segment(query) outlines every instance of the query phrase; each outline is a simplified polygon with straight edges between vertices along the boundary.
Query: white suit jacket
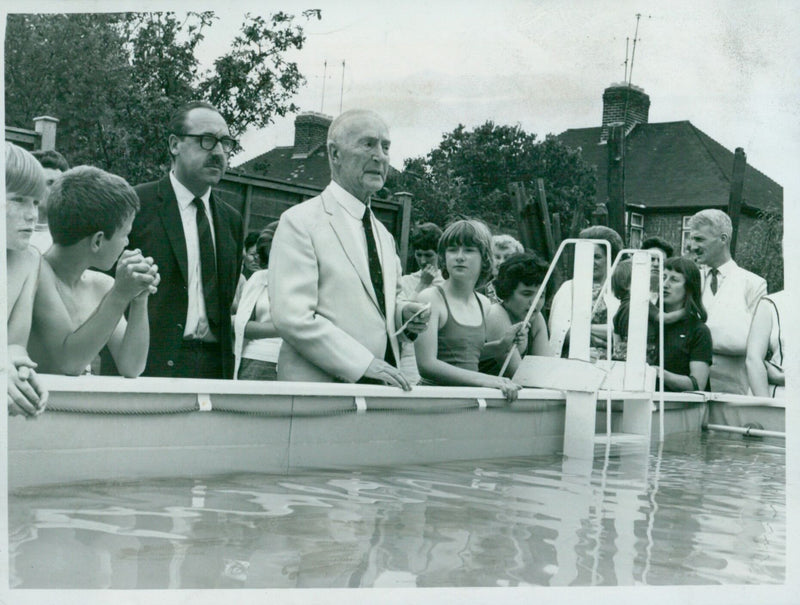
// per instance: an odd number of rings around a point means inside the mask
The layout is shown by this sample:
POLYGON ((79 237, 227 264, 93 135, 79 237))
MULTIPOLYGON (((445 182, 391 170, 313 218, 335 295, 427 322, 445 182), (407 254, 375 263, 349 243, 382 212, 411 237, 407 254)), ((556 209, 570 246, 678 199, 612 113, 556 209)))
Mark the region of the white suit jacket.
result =
POLYGON ((740 267, 732 260, 719 267, 720 281, 716 294, 711 293, 709 269, 704 267, 702 274, 703 282, 703 302, 708 314, 707 325, 711 333, 713 348, 713 360, 710 376, 710 384, 713 391, 743 394, 749 393, 749 387, 745 364, 746 342, 755 309, 759 301, 766 293, 766 282, 763 278, 740 267))
POLYGON ((344 211, 327 187, 320 195, 286 210, 282 215, 272 243, 269 267, 269 293, 274 324, 283 339, 278 364, 278 380, 309 381, 340 381, 354 382, 361 378, 374 358, 383 359, 388 341, 396 360, 401 359, 397 339, 393 334, 401 318, 401 305, 397 300, 401 268, 393 237, 379 221, 375 220, 376 243, 382 263, 386 317, 381 313, 371 282, 366 254, 352 240, 344 211))

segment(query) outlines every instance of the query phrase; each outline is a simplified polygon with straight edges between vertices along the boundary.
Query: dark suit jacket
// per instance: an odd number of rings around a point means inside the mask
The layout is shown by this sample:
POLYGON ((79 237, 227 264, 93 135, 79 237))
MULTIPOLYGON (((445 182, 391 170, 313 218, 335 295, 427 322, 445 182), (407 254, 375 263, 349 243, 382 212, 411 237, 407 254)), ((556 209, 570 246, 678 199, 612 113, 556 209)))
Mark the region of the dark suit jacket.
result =
MULTIPOLYGON (((175 194, 168 176, 160 180, 140 185, 135 188, 141 204, 129 237, 129 249, 139 248, 145 256, 152 256, 159 269, 161 280, 157 293, 149 298, 150 349, 144 375, 172 377, 176 370, 177 350, 183 338, 188 302, 187 253, 182 223, 175 194)), ((217 336, 222 344, 224 376, 232 379, 233 367, 231 322, 223 319, 229 317, 241 267, 243 243, 243 224, 241 215, 213 192, 210 199, 213 218, 217 257, 221 324, 217 336)))

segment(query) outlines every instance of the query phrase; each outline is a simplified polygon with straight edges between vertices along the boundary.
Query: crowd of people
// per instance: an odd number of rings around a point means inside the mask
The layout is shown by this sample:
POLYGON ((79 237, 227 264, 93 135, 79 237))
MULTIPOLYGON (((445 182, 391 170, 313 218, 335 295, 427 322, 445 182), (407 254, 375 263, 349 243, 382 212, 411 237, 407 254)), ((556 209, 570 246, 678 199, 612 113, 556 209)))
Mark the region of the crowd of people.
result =
MULTIPOLYGON (((181 106, 167 125, 170 172, 160 180, 133 187, 120 177, 91 166, 73 167, 56 151, 30 153, 6 142, 6 230, 8 314, 8 413, 34 417, 44 410, 48 396, 38 373, 215 378, 385 384, 408 390, 415 384, 472 385, 499 389, 508 400, 514 400, 521 386, 512 379, 525 355, 566 356, 571 324, 572 279, 561 284, 547 311, 543 287, 548 264, 507 234, 494 235, 481 220, 456 220, 443 229, 429 222, 418 225, 411 235, 415 269, 403 276, 393 237, 372 212, 370 198, 383 188, 389 168, 390 130, 379 114, 364 110, 349 110, 331 122, 327 145, 332 180, 320 195, 291 208, 260 232, 244 236, 242 217, 213 191, 226 169, 236 143, 218 109, 200 100, 181 106)), ((766 281, 736 265, 730 254, 731 221, 722 210, 704 210, 691 217, 688 255, 676 257, 666 241, 650 237, 642 247, 653 251, 652 298, 648 326, 648 362, 663 345, 666 390, 706 390, 774 396, 784 385, 783 292, 766 296, 766 281), (653 304, 662 295, 663 313, 653 304), (663 322, 663 343, 657 342, 663 322), (658 267, 663 264, 663 288, 658 267)), ((591 358, 623 358, 630 304, 631 262, 621 262, 612 276, 606 268, 624 246, 618 233, 597 224, 582 230, 579 237, 608 242, 595 247, 592 293, 591 358)))

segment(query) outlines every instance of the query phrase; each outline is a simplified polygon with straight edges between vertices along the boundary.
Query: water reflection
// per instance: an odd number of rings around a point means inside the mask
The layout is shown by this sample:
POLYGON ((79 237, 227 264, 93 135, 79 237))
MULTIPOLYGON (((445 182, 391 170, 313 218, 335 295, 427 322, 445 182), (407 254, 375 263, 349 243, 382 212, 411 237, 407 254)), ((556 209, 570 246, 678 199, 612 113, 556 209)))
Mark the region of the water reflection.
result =
POLYGON ((454 463, 431 466, 278 476, 248 475, 117 484, 63 486, 25 490, 10 496, 11 583, 13 587, 60 588, 182 588, 474 586, 782 583, 785 576, 785 451, 781 445, 694 436, 670 441, 649 451, 600 443, 593 462, 551 457, 454 463))

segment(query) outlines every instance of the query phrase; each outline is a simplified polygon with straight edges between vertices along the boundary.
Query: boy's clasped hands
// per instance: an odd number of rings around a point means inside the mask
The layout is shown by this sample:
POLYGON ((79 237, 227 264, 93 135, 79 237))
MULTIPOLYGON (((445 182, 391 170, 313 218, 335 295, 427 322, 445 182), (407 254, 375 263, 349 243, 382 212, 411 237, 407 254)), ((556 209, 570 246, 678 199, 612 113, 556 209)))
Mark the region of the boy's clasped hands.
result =
POLYGON ((113 288, 119 295, 127 300, 145 300, 148 295, 155 294, 161 278, 156 265, 152 257, 144 257, 139 249, 131 250, 126 249, 121 254, 116 265, 115 282, 113 288))

